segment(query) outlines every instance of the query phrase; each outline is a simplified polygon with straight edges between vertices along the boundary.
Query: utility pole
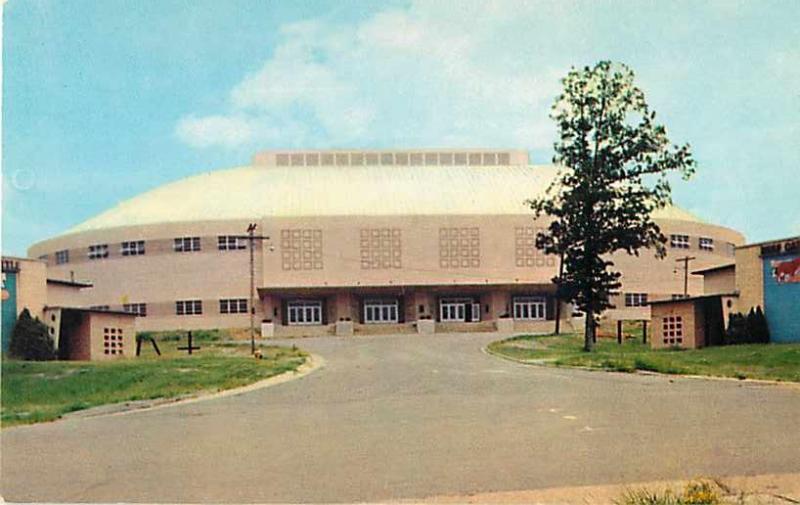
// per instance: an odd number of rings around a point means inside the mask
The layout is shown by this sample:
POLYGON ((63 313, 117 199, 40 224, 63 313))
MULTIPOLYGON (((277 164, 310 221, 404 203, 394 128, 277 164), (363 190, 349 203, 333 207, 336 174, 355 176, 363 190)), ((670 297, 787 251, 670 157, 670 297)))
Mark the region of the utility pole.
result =
POLYGON ((561 299, 560 294, 561 286, 564 270, 564 254, 563 250, 560 254, 559 263, 559 270, 557 288, 555 299, 556 306, 555 307, 555 335, 560 335, 561 304, 561 299))
POLYGON ((247 238, 249 242, 249 262, 250 284, 250 297, 249 302, 250 322, 251 354, 255 355, 255 270, 254 249, 256 240, 269 240, 269 236, 255 235, 257 223, 249 223, 247 230, 247 235, 243 237, 240 236, 236 238, 247 238))
POLYGON ((697 258, 688 255, 684 257, 676 259, 676 263, 683 263, 684 273, 684 294, 683 292, 684 297, 688 297, 688 280, 689 266, 689 262, 697 258))

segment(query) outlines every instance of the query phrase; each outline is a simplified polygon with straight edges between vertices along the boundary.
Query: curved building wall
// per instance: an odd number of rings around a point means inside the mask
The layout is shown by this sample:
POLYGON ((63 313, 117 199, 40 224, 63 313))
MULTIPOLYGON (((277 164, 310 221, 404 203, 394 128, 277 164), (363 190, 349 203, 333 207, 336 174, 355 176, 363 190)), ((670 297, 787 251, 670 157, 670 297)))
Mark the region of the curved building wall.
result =
MULTIPOLYGON (((249 222, 259 222, 259 232, 271 238, 255 246, 256 285, 260 294, 256 308, 256 319, 283 319, 276 297, 332 296, 336 291, 397 293, 412 290, 441 293, 481 292, 481 298, 500 296, 481 320, 492 320, 508 310, 509 292, 547 292, 558 267, 555 257, 538 254, 529 247, 535 230, 546 222, 535 223, 529 214, 493 216, 329 216, 174 223, 95 230, 57 237, 31 247, 31 257, 47 256, 49 276, 93 282, 94 288, 82 293, 81 305, 119 309, 146 303, 146 315, 137 322, 140 329, 246 327, 249 323, 248 313, 220 314, 220 300, 249 298, 249 253, 247 249, 219 250, 219 236, 243 235, 249 222), (176 301, 202 300, 202 315, 176 315, 176 301), (175 252, 175 238, 199 238, 200 251, 175 252), (144 254, 122 256, 122 243, 144 241, 144 254), (107 244, 108 257, 89 259, 89 246, 107 244), (56 264, 56 251, 67 251, 68 261, 56 264)), ((695 222, 658 219, 665 235, 688 235, 689 248, 668 248, 667 257, 661 261, 645 250, 638 257, 620 253, 611 258, 622 275, 623 288, 609 317, 650 318, 647 307, 625 307, 625 293, 646 294, 651 300, 683 293, 683 266, 674 260, 687 254, 698 258, 690 264, 690 271, 731 261, 733 244, 742 244, 741 234, 722 227, 695 222), (700 236, 713 240, 713 251, 699 248, 700 236)), ((690 275, 689 294, 702 294, 702 277, 690 275)), ((332 298, 329 307, 356 302, 347 298, 332 298)), ((336 312, 329 309, 328 325, 335 320, 336 312)), ((405 320, 417 317, 408 309, 405 320)))

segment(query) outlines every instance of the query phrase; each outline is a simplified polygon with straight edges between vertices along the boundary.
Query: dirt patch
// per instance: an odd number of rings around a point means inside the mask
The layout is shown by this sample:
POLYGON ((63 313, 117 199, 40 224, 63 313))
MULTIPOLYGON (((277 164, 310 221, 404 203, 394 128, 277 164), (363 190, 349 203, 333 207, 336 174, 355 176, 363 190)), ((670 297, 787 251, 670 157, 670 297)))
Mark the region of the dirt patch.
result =
MULTIPOLYGON (((652 482, 590 486, 548 488, 544 489, 437 496, 415 501, 417 503, 481 503, 504 504, 564 504, 579 503, 589 505, 611 505, 619 501, 626 491, 641 489, 660 492, 667 490, 678 493, 691 481, 656 481, 652 482)), ((704 479, 713 481, 722 499, 722 504, 761 505, 787 505, 800 503, 800 473, 786 473, 704 479)), ((402 501, 408 503, 413 500, 402 501)))

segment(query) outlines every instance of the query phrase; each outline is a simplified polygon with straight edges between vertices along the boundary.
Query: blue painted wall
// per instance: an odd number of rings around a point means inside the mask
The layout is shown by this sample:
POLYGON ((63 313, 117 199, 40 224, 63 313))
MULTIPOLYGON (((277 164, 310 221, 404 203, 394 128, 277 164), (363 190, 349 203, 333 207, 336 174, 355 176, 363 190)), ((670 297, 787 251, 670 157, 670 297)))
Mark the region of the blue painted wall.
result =
POLYGON ((794 259, 800 256, 796 253, 790 253, 763 258, 764 285, 764 309, 770 332, 771 342, 800 342, 800 282, 787 282, 779 283, 773 274, 772 262, 794 259))
POLYGON ((2 325, 0 337, 0 347, 3 352, 7 352, 12 332, 17 318, 17 297, 16 280, 17 273, 13 272, 3 272, 2 287, 3 294, 1 303, 2 311, 2 325))

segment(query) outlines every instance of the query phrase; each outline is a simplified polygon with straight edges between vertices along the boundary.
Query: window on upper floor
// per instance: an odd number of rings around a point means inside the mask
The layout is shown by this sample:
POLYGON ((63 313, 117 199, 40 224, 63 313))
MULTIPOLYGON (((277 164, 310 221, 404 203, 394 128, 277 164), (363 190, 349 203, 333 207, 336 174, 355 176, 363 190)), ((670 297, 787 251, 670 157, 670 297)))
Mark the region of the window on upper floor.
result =
POLYGON ((639 307, 646 306, 648 302, 648 295, 645 293, 625 293, 625 307, 639 307))
POLYGON ((99 259, 108 258, 109 254, 108 244, 97 244, 95 245, 90 245, 88 249, 88 258, 91 260, 99 259))
POLYGON ((243 314, 248 312, 248 303, 246 298, 237 298, 233 299, 219 299, 219 309, 221 314, 243 314))
POLYGON ((56 264, 64 264, 69 262, 69 251, 67 250, 60 250, 55 253, 55 258, 56 264))
POLYGON ((123 304, 123 311, 131 313, 141 317, 146 317, 147 313, 147 303, 129 303, 127 304, 123 304))
POLYGON ((670 237, 670 246, 673 248, 687 249, 690 247, 689 236, 680 234, 671 234, 670 237))
POLYGON ((200 237, 179 237, 174 239, 174 252, 195 252, 201 250, 201 244, 200 237))
POLYGON ((137 241, 125 241, 121 243, 121 247, 120 251, 122 256, 130 256, 145 255, 145 243, 142 239, 137 241))
POLYGON ((223 251, 230 250, 242 250, 247 248, 247 238, 233 235, 222 235, 218 237, 218 249, 223 251))
POLYGON ((176 301, 176 315, 200 315, 203 313, 202 304, 202 300, 182 300, 180 301, 176 301))
POLYGON ((701 250, 710 251, 714 251, 714 241, 712 238, 704 237, 700 237, 699 240, 699 249, 701 250))

